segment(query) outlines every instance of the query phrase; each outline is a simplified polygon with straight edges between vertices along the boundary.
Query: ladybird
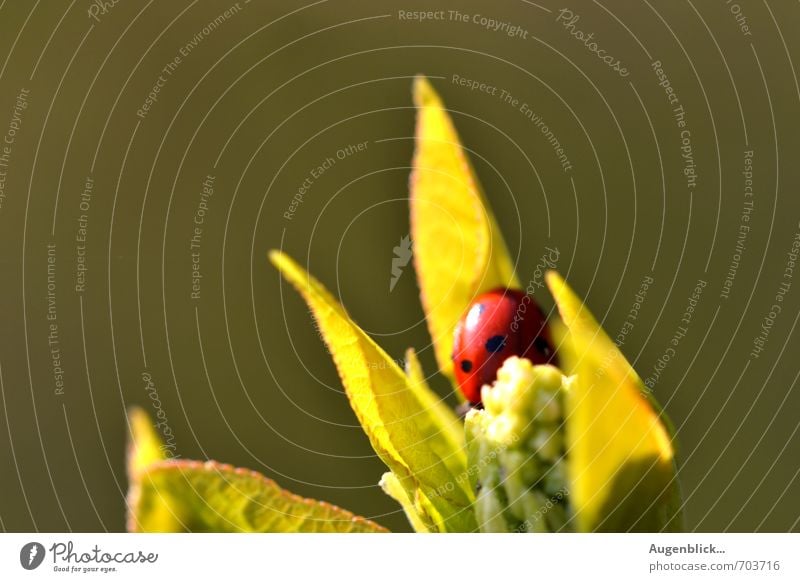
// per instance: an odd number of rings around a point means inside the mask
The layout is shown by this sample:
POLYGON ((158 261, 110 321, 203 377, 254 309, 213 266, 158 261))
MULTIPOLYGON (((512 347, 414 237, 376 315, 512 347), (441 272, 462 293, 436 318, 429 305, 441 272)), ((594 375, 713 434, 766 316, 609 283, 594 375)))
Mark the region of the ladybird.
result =
POLYGON ((491 384, 496 378, 497 371, 508 357, 515 356, 523 357, 535 364, 546 364, 553 359, 554 353, 545 315, 531 297, 518 290, 499 288, 480 295, 473 301, 456 326, 452 358, 457 382, 465 398, 473 405, 481 405, 481 389, 484 384, 491 384))

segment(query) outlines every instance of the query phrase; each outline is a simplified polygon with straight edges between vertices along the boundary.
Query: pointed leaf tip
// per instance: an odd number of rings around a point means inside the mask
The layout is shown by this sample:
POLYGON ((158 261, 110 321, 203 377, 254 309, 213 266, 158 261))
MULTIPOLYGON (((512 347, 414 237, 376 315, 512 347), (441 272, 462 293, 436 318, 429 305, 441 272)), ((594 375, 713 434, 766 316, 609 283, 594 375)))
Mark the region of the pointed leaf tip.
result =
POLYGON ((457 478, 466 470, 466 459, 461 439, 453 436, 452 416, 442 412, 434 394, 425 385, 419 369, 412 366, 410 377, 360 328, 351 320, 343 308, 323 285, 285 254, 270 253, 270 260, 303 297, 317 321, 324 340, 330 351, 352 408, 376 452, 399 481, 419 515, 429 516, 431 526, 440 531, 464 531, 473 527, 475 517, 471 511, 472 491, 457 478), (453 488, 440 489, 449 482, 453 488))
POLYGON ((514 273, 514 265, 495 219, 482 193, 481 188, 449 114, 430 82, 423 77, 417 77, 414 84, 414 100, 417 107, 416 144, 410 181, 411 199, 410 220, 415 252, 414 261, 422 302, 440 370, 452 379, 452 365, 451 358, 454 328, 476 295, 496 287, 520 287, 514 273))
POLYGON ((655 401, 617 346, 605 333, 587 307, 558 273, 551 271, 546 274, 546 280, 559 310, 565 329, 559 348, 561 362, 566 373, 576 375, 566 399, 567 416, 566 434, 569 453, 568 466, 572 484, 571 497, 579 531, 673 531, 681 528, 680 496, 676 480, 673 445, 668 422, 655 401))
POLYGON ((421 107, 434 104, 441 105, 441 101, 437 93, 436 93, 427 77, 419 73, 415 78, 413 88, 414 103, 417 107, 421 107))
POLYGON ((129 478, 132 482, 136 480, 139 473, 148 466, 166 458, 162 440, 155 428, 149 415, 141 407, 133 406, 128 409, 127 415, 130 428, 127 449, 127 467, 129 478))

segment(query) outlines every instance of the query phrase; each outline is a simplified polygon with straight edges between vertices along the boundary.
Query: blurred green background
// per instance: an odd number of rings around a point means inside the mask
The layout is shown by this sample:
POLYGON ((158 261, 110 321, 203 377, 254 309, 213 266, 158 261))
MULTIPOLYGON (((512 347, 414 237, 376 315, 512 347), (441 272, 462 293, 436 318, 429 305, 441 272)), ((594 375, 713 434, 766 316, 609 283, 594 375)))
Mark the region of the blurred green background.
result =
MULTIPOLYGON (((181 457, 211 458, 261 471, 293 491, 333 502, 400 532, 410 530, 397 505, 376 487, 383 469, 353 415, 305 305, 266 262, 267 249, 283 247, 325 283, 367 331, 396 359, 414 345, 429 375, 436 371, 411 264, 390 292, 393 249, 409 231, 407 186, 414 122, 410 91, 414 74, 428 74, 451 110, 524 280, 530 280, 546 245, 560 249, 559 269, 582 295, 613 337, 623 327, 644 279, 654 279, 622 347, 643 378, 651 376, 678 329, 698 279, 707 283, 686 331, 653 388, 677 427, 687 526, 700 531, 799 531, 800 506, 797 363, 800 286, 791 285, 778 302, 800 217, 800 152, 798 68, 800 7, 790 3, 613 2, 573 3, 571 17, 553 2, 270 2, 122 2, 102 10, 93 2, 2 3, 0 18, 0 133, 14 128, 0 209, 0 379, 0 525, 5 531, 122 530, 125 522, 125 407, 136 403, 157 414, 143 378, 148 373, 181 457), (697 186, 687 184, 681 129, 687 129, 697 186), (659 60, 679 103, 671 105, 653 65, 659 60), (625 64, 627 77, 607 66, 592 50, 602 50, 625 64), (745 151, 752 151, 752 197, 745 197, 745 151), (289 220, 285 216, 297 191, 310 175, 312 182, 289 220), (52 348, 63 371, 63 394, 56 393, 52 348), (552 140, 525 114, 524 103, 552 130, 552 140), (766 316, 768 333, 759 357, 751 356, 766 316), (408 12, 441 9, 439 19, 418 21, 408 12), (197 248, 191 246, 199 207, 205 211, 197 248), (557 139, 572 167, 564 171, 551 141, 557 139), (364 150, 337 160, 336 151, 363 142, 364 150), (48 244, 54 244, 51 292, 48 297, 48 244), (192 298, 193 267, 201 273, 199 298, 192 298), (458 79, 474 80, 498 90, 472 90, 458 79), (94 182, 88 205, 80 206, 88 177, 94 182), (329 157, 336 162, 314 179, 311 173, 329 157), (686 127, 679 129, 673 108, 684 107, 686 127), (77 290, 79 264, 86 266, 84 290, 77 290), (201 196, 207 176, 213 176, 213 195, 201 196), (16 97, 27 89, 24 110, 16 97), (54 323, 58 344, 48 343, 54 323), (141 110, 155 87, 155 101, 141 110)), ((434 375, 432 384, 455 403, 448 384, 434 375)))

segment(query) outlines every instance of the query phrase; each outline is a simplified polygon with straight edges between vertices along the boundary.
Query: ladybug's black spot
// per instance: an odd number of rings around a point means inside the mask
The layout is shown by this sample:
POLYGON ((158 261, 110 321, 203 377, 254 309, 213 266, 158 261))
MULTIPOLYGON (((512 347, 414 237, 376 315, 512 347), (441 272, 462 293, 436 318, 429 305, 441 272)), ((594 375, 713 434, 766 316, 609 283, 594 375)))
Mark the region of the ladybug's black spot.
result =
POLYGON ((466 373, 469 373, 472 369, 473 365, 471 360, 462 360, 460 366, 462 371, 466 373))
POLYGON ((537 350, 541 353, 547 356, 551 355, 551 350, 550 346, 546 340, 541 336, 537 336, 535 340, 534 339, 534 344, 537 350))
POLYGON ((506 344, 506 337, 501 335, 496 335, 491 337, 487 340, 485 344, 485 348, 488 352, 492 353, 496 353, 503 350, 506 344))

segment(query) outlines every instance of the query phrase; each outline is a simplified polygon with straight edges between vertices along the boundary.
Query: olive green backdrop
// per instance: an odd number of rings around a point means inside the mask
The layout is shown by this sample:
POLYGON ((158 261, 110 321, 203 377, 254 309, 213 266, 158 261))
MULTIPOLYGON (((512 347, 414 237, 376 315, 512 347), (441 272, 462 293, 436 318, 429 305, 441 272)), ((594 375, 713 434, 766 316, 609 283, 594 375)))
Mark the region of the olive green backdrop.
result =
MULTIPOLYGON (((414 74, 426 73, 448 103, 525 281, 531 280, 546 245, 559 251, 558 266, 613 335, 625 328, 624 351, 664 405, 677 427, 688 527, 705 531, 800 530, 798 339, 799 281, 792 284, 792 248, 800 217, 800 92, 798 85, 800 7, 795 3, 682 1, 574 2, 567 6, 551 2, 276 2, 119 2, 102 8, 85 0, 36 4, 14 0, 0 7, 0 132, 10 139, 0 207, 0 389, 0 525, 5 530, 121 530, 124 526, 126 406, 138 403, 161 418, 182 458, 212 458, 262 471, 296 493, 328 500, 403 532, 409 528, 397 505, 376 487, 383 468, 356 422, 305 305, 266 262, 266 250, 282 246, 332 289, 359 323, 396 359, 415 345, 429 374, 435 370, 411 264, 390 291, 393 249, 408 232, 407 185, 414 121, 410 90, 414 74), (699 280, 705 283, 688 323, 682 321, 699 280), (752 191, 746 195, 746 151, 751 151, 752 191), (621 62, 627 76, 607 65, 595 51, 621 62), (440 11, 424 22, 407 13, 423 9, 440 11), (643 300, 635 295, 648 277, 653 280, 643 300)), ((444 396, 450 387, 436 376, 431 381, 444 396)))

